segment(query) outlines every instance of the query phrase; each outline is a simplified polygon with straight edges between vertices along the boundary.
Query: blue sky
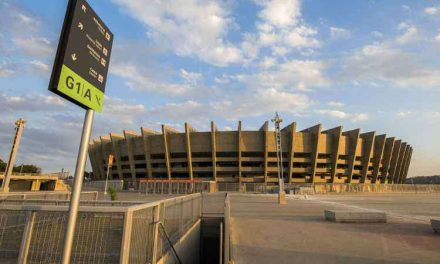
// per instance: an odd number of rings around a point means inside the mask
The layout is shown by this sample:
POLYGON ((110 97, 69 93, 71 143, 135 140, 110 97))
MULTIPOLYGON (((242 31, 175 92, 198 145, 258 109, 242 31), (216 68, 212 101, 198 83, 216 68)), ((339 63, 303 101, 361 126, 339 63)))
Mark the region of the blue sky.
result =
MULTIPOLYGON (((134 0, 89 0, 91 5, 113 31, 115 39, 103 113, 96 116, 93 134, 94 138, 112 131, 122 133, 123 129, 139 131, 141 126, 159 130, 160 124, 165 123, 181 130, 186 120, 199 130, 207 130, 212 119, 223 130, 235 129, 239 120, 243 121, 244 129, 257 129, 278 110, 287 124, 296 121, 300 130, 321 122, 326 129, 341 125, 347 130, 360 127, 363 132, 374 131, 398 137, 414 146, 410 176, 440 174, 440 36, 440 1, 294 0, 164 0, 160 1, 134 0)), ((48 92, 47 88, 67 1, 51 0, 4 0, 0 5, 0 158, 7 159, 13 133, 13 122, 21 116, 28 121, 17 162, 36 163, 46 171, 73 170, 80 136, 84 111, 48 92)))

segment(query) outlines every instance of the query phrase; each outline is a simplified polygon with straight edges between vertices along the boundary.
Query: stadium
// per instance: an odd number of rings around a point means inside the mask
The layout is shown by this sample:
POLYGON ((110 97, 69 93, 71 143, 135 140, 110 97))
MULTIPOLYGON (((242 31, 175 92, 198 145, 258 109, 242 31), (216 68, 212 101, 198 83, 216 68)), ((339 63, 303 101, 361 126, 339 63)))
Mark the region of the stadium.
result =
MULTIPOLYGON (((270 185, 278 185, 278 171, 275 132, 270 130, 268 121, 257 131, 244 131, 240 121, 236 131, 219 131, 213 122, 211 122, 211 131, 199 132, 185 122, 185 131, 180 132, 163 124, 161 133, 142 127, 140 134, 132 131, 124 131, 123 135, 112 133, 94 140, 89 147, 89 155, 93 173, 93 180, 105 180, 110 155, 115 156, 109 175, 109 179, 129 181, 131 182, 148 179, 169 180, 198 180, 231 183, 263 183, 270 185)), ((340 127, 324 130, 320 124, 297 132, 296 123, 292 123, 281 130, 283 175, 286 183, 345 183, 380 184, 403 183, 407 176, 413 148, 402 140, 382 134, 377 136, 375 132, 361 133, 360 129, 345 131, 340 127)))

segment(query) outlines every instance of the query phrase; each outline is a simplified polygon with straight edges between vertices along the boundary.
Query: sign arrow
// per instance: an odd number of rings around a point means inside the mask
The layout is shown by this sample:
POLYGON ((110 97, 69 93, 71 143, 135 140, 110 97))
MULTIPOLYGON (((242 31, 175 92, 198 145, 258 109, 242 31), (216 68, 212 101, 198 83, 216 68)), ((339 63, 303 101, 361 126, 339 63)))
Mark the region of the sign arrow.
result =
POLYGON ((82 5, 82 10, 85 12, 87 12, 87 7, 84 5, 82 5))
POLYGON ((77 60, 76 53, 73 53, 71 56, 72 60, 75 61, 77 60))
POLYGON ((83 30, 83 26, 84 27, 82 23, 80 22, 79 21, 78 28, 81 28, 79 29, 83 30))

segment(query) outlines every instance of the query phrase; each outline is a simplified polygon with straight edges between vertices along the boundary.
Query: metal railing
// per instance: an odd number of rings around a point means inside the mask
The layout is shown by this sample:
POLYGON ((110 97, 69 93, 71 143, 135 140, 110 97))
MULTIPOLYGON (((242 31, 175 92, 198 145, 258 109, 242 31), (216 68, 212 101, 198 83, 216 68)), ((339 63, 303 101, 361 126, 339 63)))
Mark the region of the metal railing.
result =
MULTIPOLYGON (((0 200, 15 200, 20 199, 25 200, 29 199, 36 200, 69 200, 71 192, 67 191, 30 191, 26 192, 18 192, 0 193, 0 200)), ((80 195, 81 200, 98 200, 98 191, 85 191, 81 193, 81 197, 80 195)))
POLYGON ((150 194, 182 194, 203 193, 207 193, 212 192, 215 182, 207 181, 166 181, 160 180, 156 181, 152 180, 150 181, 142 181, 138 183, 139 188, 138 189, 139 193, 150 194))
MULTIPOLYGON (((80 205, 72 252, 71 263, 154 263, 170 249, 158 238, 157 223, 162 221, 173 243, 201 218, 201 194, 194 194, 150 203, 143 203, 96 201, 82 201, 80 205)), ((28 200, 2 200, 0 204, 0 255, 1 263, 57 263, 61 261, 68 206, 68 201, 28 200)))
MULTIPOLYGON (((360 192, 364 193, 373 192, 381 192, 385 193, 389 192, 412 193, 436 193, 440 192, 440 184, 428 184, 424 185, 420 184, 347 184, 343 183, 327 184, 319 183, 315 184, 311 183, 292 183, 284 185, 286 193, 299 194, 312 194, 335 193, 356 193, 360 192)), ((222 192, 232 192, 255 193, 277 193, 279 188, 277 185, 267 185, 263 183, 224 183, 218 182, 216 190, 222 192)))

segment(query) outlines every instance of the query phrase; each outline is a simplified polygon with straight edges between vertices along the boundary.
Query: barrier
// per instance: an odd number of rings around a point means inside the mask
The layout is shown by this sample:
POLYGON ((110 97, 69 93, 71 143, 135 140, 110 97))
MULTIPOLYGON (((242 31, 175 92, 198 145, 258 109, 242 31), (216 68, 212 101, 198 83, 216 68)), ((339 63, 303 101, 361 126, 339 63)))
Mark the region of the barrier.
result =
POLYGON ((209 181, 185 180, 140 180, 138 184, 140 193, 149 194, 183 194, 202 193, 206 193, 215 192, 215 182, 209 181))
MULTIPOLYGON (((201 219, 201 194, 193 194, 185 196, 149 203, 112 202, 108 201, 82 201, 80 205, 72 252, 71 263, 155 263, 168 250, 163 245, 156 232, 158 222, 163 222, 172 240, 175 241, 181 236, 195 223, 201 219)), ((0 256, 3 263, 56 263, 61 261, 64 235, 67 218, 68 201, 34 200, 2 200, 0 204, 0 256)))

